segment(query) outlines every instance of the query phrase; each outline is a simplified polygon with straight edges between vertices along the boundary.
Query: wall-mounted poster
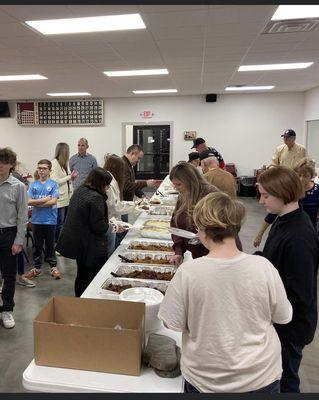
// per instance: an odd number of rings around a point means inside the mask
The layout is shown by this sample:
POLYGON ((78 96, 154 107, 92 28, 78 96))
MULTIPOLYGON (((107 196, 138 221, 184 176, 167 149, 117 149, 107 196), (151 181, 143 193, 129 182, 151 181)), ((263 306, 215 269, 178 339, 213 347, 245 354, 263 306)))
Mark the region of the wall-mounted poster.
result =
POLYGON ((184 131, 184 140, 194 140, 196 137, 196 131, 184 131))
POLYGON ((42 101, 17 103, 17 121, 19 125, 37 125, 41 126, 52 125, 102 125, 104 121, 103 100, 94 99, 90 100, 58 101, 42 101))

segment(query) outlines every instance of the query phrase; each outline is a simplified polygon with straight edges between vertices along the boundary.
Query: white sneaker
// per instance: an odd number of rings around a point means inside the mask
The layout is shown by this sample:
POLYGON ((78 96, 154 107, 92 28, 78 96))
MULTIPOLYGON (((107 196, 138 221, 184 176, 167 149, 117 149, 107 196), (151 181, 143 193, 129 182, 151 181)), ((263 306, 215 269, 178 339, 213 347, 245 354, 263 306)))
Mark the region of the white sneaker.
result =
POLYGON ((10 311, 3 311, 2 314, 2 318, 3 324, 6 329, 10 329, 14 327, 15 326, 15 322, 13 317, 13 313, 10 311))
POLYGON ((34 282, 27 278, 23 275, 19 275, 17 280, 17 284, 31 288, 36 286, 36 284, 34 282))

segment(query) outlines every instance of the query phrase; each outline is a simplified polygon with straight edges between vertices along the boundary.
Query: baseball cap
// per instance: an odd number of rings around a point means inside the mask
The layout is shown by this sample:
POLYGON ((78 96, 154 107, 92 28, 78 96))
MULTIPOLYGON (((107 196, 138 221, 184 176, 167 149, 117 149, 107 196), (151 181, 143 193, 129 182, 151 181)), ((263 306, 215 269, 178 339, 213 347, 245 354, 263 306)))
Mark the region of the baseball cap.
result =
POLYGON ((198 152, 192 152, 188 154, 188 159, 189 157, 188 162, 201 158, 200 157, 200 156, 198 152))
POLYGON ((199 145, 205 143, 205 140, 202 138, 197 138, 193 140, 193 147, 192 145, 191 149, 195 148, 199 145))
POLYGON ((212 153, 211 150, 206 150, 200 153, 200 158, 199 156, 200 160, 201 160, 205 159, 209 157, 216 157, 215 154, 212 153))
POLYGON ((295 131, 291 129, 288 129, 284 132, 285 133, 280 136, 282 137, 296 137, 296 135, 295 131))

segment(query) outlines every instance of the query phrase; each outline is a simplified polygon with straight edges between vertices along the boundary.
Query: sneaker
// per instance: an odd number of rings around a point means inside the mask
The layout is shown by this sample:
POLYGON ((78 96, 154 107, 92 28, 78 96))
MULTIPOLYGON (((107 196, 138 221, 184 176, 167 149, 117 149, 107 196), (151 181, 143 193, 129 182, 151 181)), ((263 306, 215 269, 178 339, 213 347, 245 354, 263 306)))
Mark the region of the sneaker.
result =
POLYGON ((51 270, 51 276, 56 279, 61 279, 61 274, 57 268, 58 267, 52 267, 51 270))
POLYGON ((36 267, 32 268, 29 272, 24 275, 26 279, 32 279, 36 277, 42 273, 41 269, 35 268, 36 267))
POLYGON ((55 255, 58 256, 63 256, 57 251, 55 251, 55 255))
POLYGON ((31 288, 36 286, 36 284, 29 279, 27 278, 23 275, 19 275, 18 277, 17 284, 31 288))
POLYGON ((15 322, 13 317, 13 313, 10 311, 3 311, 2 314, 2 318, 3 324, 6 329, 10 329, 14 327, 15 326, 15 322))

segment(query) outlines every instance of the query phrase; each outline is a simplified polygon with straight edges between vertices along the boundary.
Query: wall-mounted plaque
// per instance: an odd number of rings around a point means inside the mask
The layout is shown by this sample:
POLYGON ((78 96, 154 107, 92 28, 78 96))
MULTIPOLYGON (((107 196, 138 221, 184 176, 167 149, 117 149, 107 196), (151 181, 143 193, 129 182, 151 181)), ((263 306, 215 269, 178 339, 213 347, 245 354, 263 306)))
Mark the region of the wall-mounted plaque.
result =
POLYGON ((17 121, 19 125, 35 125, 39 126, 56 125, 103 125, 104 121, 103 100, 92 99, 88 100, 60 101, 47 101, 25 102, 21 102, 17 103, 17 121))

